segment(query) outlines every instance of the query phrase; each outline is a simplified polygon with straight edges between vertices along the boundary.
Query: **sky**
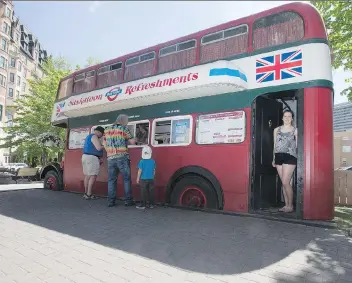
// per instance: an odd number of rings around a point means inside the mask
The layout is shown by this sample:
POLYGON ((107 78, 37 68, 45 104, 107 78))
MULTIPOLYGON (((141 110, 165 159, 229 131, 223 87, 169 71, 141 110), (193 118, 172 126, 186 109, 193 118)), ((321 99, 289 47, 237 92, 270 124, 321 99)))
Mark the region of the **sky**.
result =
MULTIPOLYGON (((229 1, 225 2, 211 1, 153 1, 149 2, 129 1, 47 1, 14 1, 15 13, 23 24, 37 37, 48 53, 54 56, 64 56, 73 66, 77 64, 84 66, 88 57, 93 57, 102 62, 145 48, 214 26, 272 8, 293 1, 229 1)), ((352 77, 352 73, 347 73, 342 70, 333 71, 335 95, 334 104, 347 101, 346 97, 339 94, 347 85, 344 81, 348 76, 352 77)))

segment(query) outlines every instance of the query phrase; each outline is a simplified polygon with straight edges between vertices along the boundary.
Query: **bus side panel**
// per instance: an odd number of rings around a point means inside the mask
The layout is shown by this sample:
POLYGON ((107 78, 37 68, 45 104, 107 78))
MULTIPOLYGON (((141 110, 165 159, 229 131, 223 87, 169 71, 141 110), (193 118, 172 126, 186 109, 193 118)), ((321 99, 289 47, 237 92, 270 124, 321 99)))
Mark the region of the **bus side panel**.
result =
POLYGON ((66 150, 64 160, 65 160, 64 165, 64 189, 65 191, 76 192, 84 192, 84 188, 81 184, 84 178, 81 160, 82 154, 82 149, 74 149, 72 150, 66 150))
MULTIPOLYGON (((195 142, 195 129, 197 114, 192 115, 194 123, 193 132, 193 141, 189 146, 169 147, 152 147, 153 153, 153 158, 156 160, 157 166, 155 182, 155 197, 158 202, 165 202, 166 198, 166 187, 169 181, 177 170, 184 167, 193 165, 200 166, 210 171, 218 180, 222 189, 224 198, 224 210, 236 212, 248 212, 249 165, 250 136, 251 116, 250 108, 244 109, 246 116, 246 134, 245 141, 240 144, 197 145, 195 142)), ((84 192, 81 158, 82 154, 81 148, 76 150, 67 150, 65 156, 65 169, 64 176, 65 190, 73 192, 84 192)), ((140 189, 136 181, 138 163, 141 158, 141 148, 130 148, 132 193, 135 200, 140 200, 140 189)), ((107 183, 108 179, 106 153, 104 153, 103 163, 95 185, 93 189, 94 194, 107 196, 107 183)), ((117 197, 124 197, 122 176, 118 176, 117 197)))
POLYGON ((334 218, 334 203, 333 158, 333 107, 332 90, 327 88, 318 87, 304 89, 304 159, 305 172, 304 181, 303 210, 303 218, 314 220, 329 220, 334 218))

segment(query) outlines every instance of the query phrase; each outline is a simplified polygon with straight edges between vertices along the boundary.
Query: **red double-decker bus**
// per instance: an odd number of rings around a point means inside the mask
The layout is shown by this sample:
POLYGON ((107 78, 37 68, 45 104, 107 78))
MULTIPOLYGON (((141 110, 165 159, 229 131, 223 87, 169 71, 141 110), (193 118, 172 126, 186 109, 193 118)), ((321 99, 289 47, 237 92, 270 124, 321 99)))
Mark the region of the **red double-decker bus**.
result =
MULTIPOLYGON (((332 120, 333 98, 332 68, 326 30, 321 17, 314 7, 305 3, 292 3, 217 26, 108 61, 76 72, 61 80, 51 122, 56 126, 67 128, 67 140, 64 157, 64 170, 57 164, 50 164, 42 171, 47 189, 84 192, 81 159, 85 137, 98 125, 105 126, 113 123, 118 115, 122 113, 129 115, 131 132, 137 135, 141 131, 148 131, 148 140, 141 140, 130 148, 133 196, 137 201, 140 197, 140 190, 135 182, 142 146, 147 144, 153 148, 153 156, 157 163, 156 182, 156 198, 158 202, 181 206, 220 210, 234 212, 276 214, 282 199, 281 183, 276 171, 272 166, 273 150, 273 129, 281 124, 283 108, 291 109, 295 114, 295 123, 298 129, 298 164, 292 180, 296 210, 290 216, 300 219, 313 219, 328 220, 333 218, 333 135, 332 120)), ((94 192, 103 196, 107 194, 107 163, 105 158, 94 192)), ((118 196, 123 196, 123 186, 120 179, 118 185, 118 196)))

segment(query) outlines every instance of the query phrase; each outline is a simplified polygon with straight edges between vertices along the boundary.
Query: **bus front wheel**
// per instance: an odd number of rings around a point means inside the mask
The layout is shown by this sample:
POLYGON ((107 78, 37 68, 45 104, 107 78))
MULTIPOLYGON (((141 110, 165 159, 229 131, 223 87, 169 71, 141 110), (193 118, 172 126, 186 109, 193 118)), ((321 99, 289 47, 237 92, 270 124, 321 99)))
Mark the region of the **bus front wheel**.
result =
POLYGON ((217 198, 214 190, 212 186, 208 181, 203 178, 196 176, 186 176, 176 183, 171 195, 171 203, 174 205, 188 207, 206 209, 218 209, 217 198))
POLYGON ((59 177, 57 173, 53 170, 52 170, 48 172, 47 172, 44 179, 44 189, 53 190, 55 191, 60 190, 60 186, 59 177))

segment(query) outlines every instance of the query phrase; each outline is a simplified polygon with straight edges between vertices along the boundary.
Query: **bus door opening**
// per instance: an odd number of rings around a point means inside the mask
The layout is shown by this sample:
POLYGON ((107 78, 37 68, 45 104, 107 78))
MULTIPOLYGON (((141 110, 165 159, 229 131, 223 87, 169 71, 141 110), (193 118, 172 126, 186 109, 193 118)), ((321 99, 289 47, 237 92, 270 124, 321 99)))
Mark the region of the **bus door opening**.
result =
MULTIPOLYGON (((250 199, 251 211, 258 213, 278 214, 296 218, 296 213, 287 213, 279 212, 278 209, 284 206, 284 201, 281 181, 277 173, 276 168, 272 166, 273 157, 274 151, 273 147, 274 139, 273 133, 275 128, 282 125, 283 110, 288 109, 294 111, 294 126, 297 126, 297 104, 296 91, 289 91, 265 94, 257 97, 253 103, 252 108, 252 134, 251 157, 251 197, 250 199)), ((297 167, 291 180, 291 184, 293 187, 293 204, 296 208, 297 174, 297 167)))

